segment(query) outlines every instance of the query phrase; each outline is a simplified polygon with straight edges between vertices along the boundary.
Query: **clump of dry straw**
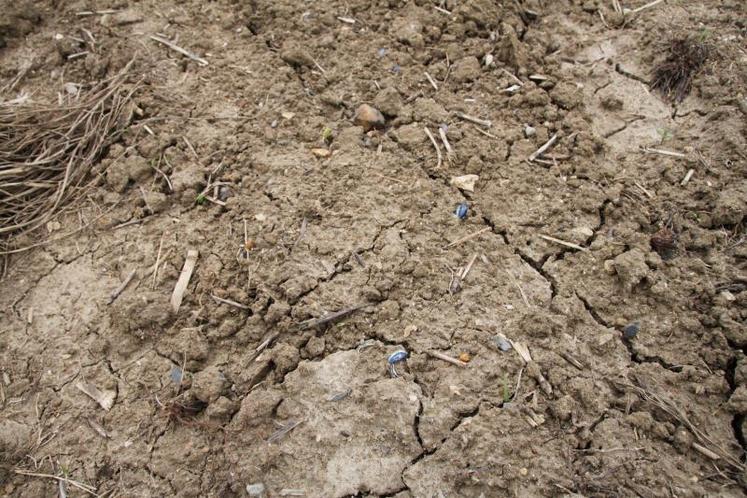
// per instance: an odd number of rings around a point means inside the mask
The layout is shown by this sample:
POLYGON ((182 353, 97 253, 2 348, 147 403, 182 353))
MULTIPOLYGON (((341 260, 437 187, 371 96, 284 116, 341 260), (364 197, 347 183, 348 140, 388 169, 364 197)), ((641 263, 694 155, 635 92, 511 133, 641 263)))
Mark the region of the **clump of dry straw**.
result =
POLYGON ((131 116, 131 98, 138 85, 127 84, 130 63, 114 77, 102 81, 85 90, 81 90, 53 105, 33 101, 27 98, 0 101, 0 247, 3 253, 19 251, 10 238, 23 233, 28 233, 43 226, 55 216, 65 204, 81 195, 92 168, 111 144, 116 141, 129 123, 131 116))

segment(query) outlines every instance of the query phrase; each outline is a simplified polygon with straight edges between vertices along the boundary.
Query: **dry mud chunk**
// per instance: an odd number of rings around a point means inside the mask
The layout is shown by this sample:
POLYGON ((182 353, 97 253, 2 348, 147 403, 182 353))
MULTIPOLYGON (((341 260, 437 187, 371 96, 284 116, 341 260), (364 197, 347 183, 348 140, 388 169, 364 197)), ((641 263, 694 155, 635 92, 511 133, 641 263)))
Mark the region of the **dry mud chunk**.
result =
POLYGON ((298 350, 289 344, 284 343, 280 343, 273 348, 270 352, 271 356, 276 368, 276 373, 281 376, 294 369, 298 364, 300 358, 298 350))
POLYGON ((473 56, 465 57, 455 62, 451 75, 454 80, 458 82, 467 82, 475 80, 480 77, 481 71, 480 64, 477 58, 473 56))
POLYGON ((216 366, 211 366, 195 374, 191 390, 192 394, 199 400, 208 403, 212 402, 219 398, 228 385, 228 383, 223 373, 216 366))
POLYGON ((304 488, 307 497, 338 497, 354 495, 363 489, 374 495, 391 494, 403 488, 401 473, 421 452, 413 427, 419 408, 420 388, 411 381, 389 378, 381 363, 389 351, 379 345, 360 352, 353 350, 334 353, 323 360, 302 362, 295 371, 288 374, 283 385, 283 402, 278 406, 280 394, 254 392, 247 396, 235 420, 247 423, 259 423, 268 430, 261 439, 256 431, 239 430, 229 443, 226 453, 229 460, 236 460, 235 468, 243 482, 263 482, 269 491, 275 493, 284 488, 304 488), (277 442, 269 446, 264 440, 278 428, 269 418, 274 412, 283 424, 291 420, 303 422, 277 442), (330 397, 349 390, 350 394, 342 399, 331 402, 330 397), (245 459, 246 454, 257 454, 259 461, 245 459))
POLYGON ((400 114, 403 105, 401 97, 398 91, 392 87, 388 87, 379 92, 374 101, 374 105, 386 115, 391 116, 397 116, 400 114))
POLYGON ((171 309, 167 298, 159 293, 151 292, 146 292, 136 295, 120 296, 111 309, 110 313, 112 328, 123 333, 134 335, 142 339, 151 333, 162 332, 171 319, 171 309))
POLYGON ((421 125, 417 124, 409 124, 401 127, 394 132, 397 142, 403 146, 403 148, 410 150, 415 146, 421 144, 426 138, 421 125))
POLYGON ((38 10, 33 6, 32 2, 21 2, 11 6, 11 2, 6 2, 2 8, 3 12, 0 16, 0 48, 5 46, 7 39, 24 36, 32 31, 34 26, 42 20, 38 10))
POLYGON ((747 184, 744 189, 727 189, 719 193, 712 212, 712 226, 729 225, 737 225, 747 214, 747 184))
POLYGON ((113 190, 117 192, 123 192, 127 186, 130 180, 134 181, 138 181, 147 177, 152 171, 146 159, 139 156, 130 156, 114 163, 107 169, 106 176, 107 185, 113 190))
POLYGON ((314 65, 314 62, 310 54, 302 48, 294 43, 285 43, 279 55, 285 62, 294 67, 310 67, 314 65))
POLYGON ((613 267, 618 277, 626 289, 630 291, 644 279, 648 274, 648 267, 645 260, 645 254, 640 250, 635 248, 616 257, 613 261, 613 267))
POLYGON ((423 26, 418 20, 403 18, 397 18, 392 24, 391 29, 391 33, 395 36, 398 41, 402 42, 414 47, 419 48, 424 46, 424 39, 422 34, 423 26))
POLYGON ((419 98, 414 102, 413 111, 414 119, 420 121, 429 121, 435 123, 443 123, 448 121, 449 116, 446 110, 432 98, 419 98))
POLYGON ((0 421, 0 456, 4 461, 11 462, 10 458, 15 455, 23 459, 23 453, 27 451, 32 443, 31 438, 31 431, 29 427, 11 420, 0 421))
POLYGON ((199 190, 205 184, 205 177, 199 165, 193 163, 183 162, 170 177, 174 192, 183 192, 187 190, 199 190))

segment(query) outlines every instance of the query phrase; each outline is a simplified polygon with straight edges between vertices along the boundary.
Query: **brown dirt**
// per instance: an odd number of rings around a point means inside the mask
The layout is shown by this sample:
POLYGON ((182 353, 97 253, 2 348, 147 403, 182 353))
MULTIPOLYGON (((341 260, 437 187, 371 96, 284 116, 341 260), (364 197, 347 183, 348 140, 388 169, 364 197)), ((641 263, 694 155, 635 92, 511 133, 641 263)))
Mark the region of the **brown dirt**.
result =
MULTIPOLYGON (((243 496, 263 486, 267 496, 545 496, 743 497, 747 393, 747 249, 743 225, 747 209, 747 57, 745 43, 747 9, 742 1, 668 1, 624 18, 606 1, 443 2, 449 16, 424 1, 140 1, 80 2, 2 2, 0 88, 5 99, 27 91, 38 101, 55 102, 68 81, 85 85, 115 73, 136 56, 132 81, 143 80, 136 102, 143 112, 94 172, 95 184, 84 202, 69 207, 48 229, 54 242, 10 257, 0 297, 0 489, 5 496, 50 496, 61 493, 52 478, 20 475, 17 470, 66 477, 114 496, 243 496), (702 36, 713 49, 683 102, 670 104, 645 86, 673 37, 702 36), (168 301, 190 247, 201 253, 180 311, 172 313, 168 301), (351 120, 363 102, 384 112, 387 128, 366 133, 351 120), (423 126, 435 134, 442 123, 456 155, 439 167, 423 126), (203 68, 147 38, 161 32, 209 61, 203 68), (369 305, 332 324, 305 329, 297 324, 361 302, 369 305), (107 412, 75 386, 84 381, 115 397, 107 412), (527 346, 534 362, 497 348, 498 333, 527 346), (466 195, 448 184, 452 176, 479 174, 475 193, 466 195), (225 182, 217 191, 225 206, 195 201, 209 180, 225 182), (561 137, 542 163, 525 160, 555 132, 561 137), (457 111, 492 121, 489 137, 456 116, 457 111), (472 359, 463 369, 427 355, 434 350, 455 357, 466 352, 472 359), (411 354, 390 378, 386 358, 402 346, 411 354), (449 292, 453 274, 478 255, 457 293, 449 292), (138 276, 110 306, 109 295, 134 268, 138 276), (682 152, 685 158, 642 152, 642 147, 682 152), (451 248, 445 245, 487 227, 488 232, 451 248), (118 14, 79 16, 78 11, 112 8, 118 14), (680 411, 667 410, 644 393, 660 395, 680 411), (582 246, 583 252, 546 240, 543 234, 582 246), (624 341, 625 326, 640 321, 639 334, 624 341), (453 209, 467 200, 469 216, 460 222, 453 209), (502 91, 515 83, 508 70, 525 83, 514 93, 502 91), (245 310, 217 301, 211 295, 243 303, 245 310), (318 157, 311 150, 330 147, 331 157, 318 157), (244 219, 252 247, 244 249, 244 219), (152 278, 160 246, 160 270, 152 278)), ((84 493, 67 483, 69 497, 84 493)))

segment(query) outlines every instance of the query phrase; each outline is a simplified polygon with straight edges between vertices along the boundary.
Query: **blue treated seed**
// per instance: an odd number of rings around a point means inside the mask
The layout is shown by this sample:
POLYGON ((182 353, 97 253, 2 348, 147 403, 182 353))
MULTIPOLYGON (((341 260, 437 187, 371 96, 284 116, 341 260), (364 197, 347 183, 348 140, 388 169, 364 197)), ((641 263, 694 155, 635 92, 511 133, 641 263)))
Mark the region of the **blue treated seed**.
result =
POLYGON ((385 56, 387 52, 388 51, 384 48, 379 48, 377 52, 377 53, 380 58, 385 56))
POLYGON ((389 356, 388 361, 389 364, 392 365, 399 362, 403 361, 408 357, 408 353, 405 351, 401 350, 393 353, 389 356))
POLYGON ((513 348, 512 347, 511 343, 503 339, 498 339, 498 347, 504 352, 508 351, 513 348))
POLYGON ((623 328, 623 337, 626 339, 631 339, 637 336, 640 329, 640 322, 635 321, 627 325, 623 328))
POLYGON ((182 369, 176 366, 173 366, 170 372, 170 377, 173 383, 180 384, 182 381, 183 374, 182 369))
POLYGON ((455 213, 458 218, 464 220, 467 216, 469 207, 467 203, 466 202, 458 205, 456 209, 455 213))
POLYGON ((399 74, 401 72, 401 68, 398 64, 394 64, 391 69, 391 72, 395 74, 399 74))

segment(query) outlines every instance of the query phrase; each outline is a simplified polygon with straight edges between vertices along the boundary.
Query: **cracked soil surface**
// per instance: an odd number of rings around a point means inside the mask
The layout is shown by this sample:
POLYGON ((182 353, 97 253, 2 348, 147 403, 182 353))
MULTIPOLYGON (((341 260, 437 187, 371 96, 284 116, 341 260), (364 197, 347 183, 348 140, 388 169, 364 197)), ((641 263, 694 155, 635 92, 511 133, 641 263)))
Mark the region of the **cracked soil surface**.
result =
MULTIPOLYGON (((744 225, 747 208, 747 8, 741 0, 666 1, 623 17, 606 1, 371 1, 76 1, 1 2, 0 13, 0 99, 28 91, 35 100, 55 103, 68 82, 85 85, 116 73, 132 58, 138 115, 121 141, 108 149, 86 198, 60 215, 53 243, 9 257, 0 300, 0 490, 7 497, 84 496, 84 491, 49 475, 80 482, 107 496, 258 496, 360 497, 619 496, 666 497, 743 496, 747 479, 744 462, 747 404, 747 254, 744 225), (668 38, 694 33, 714 48, 686 100, 673 105, 646 86, 668 38), (168 301, 190 248, 200 255, 179 312, 173 313, 168 301), (364 102, 385 112, 386 128, 369 132, 353 125, 354 110, 364 102), (209 61, 204 67, 147 38, 158 32, 209 61), (425 126, 438 138, 441 125, 454 151, 439 165, 425 126), (114 401, 106 411, 76 386, 89 382, 114 401), (675 248, 659 252, 650 239, 663 227, 675 233, 675 248), (450 186, 452 176, 480 175, 472 194, 450 186), (410 353, 391 378, 386 358, 400 348, 410 353), (319 326, 305 322, 356 305, 365 306, 319 326), (195 201, 209 182, 217 182, 214 193, 225 205, 195 201), (502 336, 528 348, 532 361, 500 346, 502 336), (558 142, 537 162, 526 159, 556 133, 558 142), (112 304, 108 297, 133 269, 137 275, 112 304), (459 118, 458 112, 492 122, 488 129, 459 118), (433 352, 469 361, 460 367, 432 356, 433 352), (636 337, 625 339, 624 332, 633 321, 641 325, 636 337), (453 215, 461 202, 470 203, 466 220, 453 215), (452 279, 473 262, 461 283, 452 279), (78 14, 107 8, 116 13, 78 14)), ((619 2, 631 10, 648 2, 619 2)))

